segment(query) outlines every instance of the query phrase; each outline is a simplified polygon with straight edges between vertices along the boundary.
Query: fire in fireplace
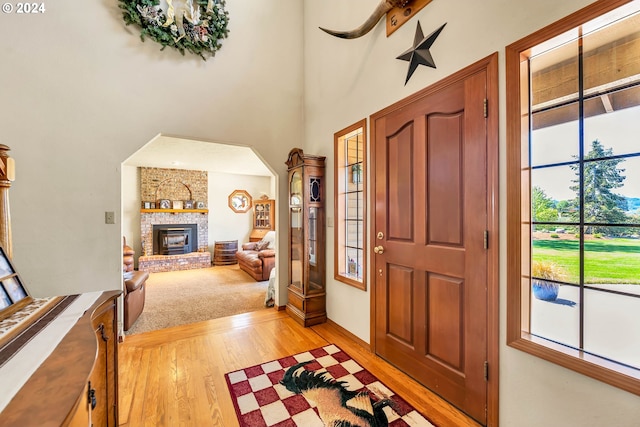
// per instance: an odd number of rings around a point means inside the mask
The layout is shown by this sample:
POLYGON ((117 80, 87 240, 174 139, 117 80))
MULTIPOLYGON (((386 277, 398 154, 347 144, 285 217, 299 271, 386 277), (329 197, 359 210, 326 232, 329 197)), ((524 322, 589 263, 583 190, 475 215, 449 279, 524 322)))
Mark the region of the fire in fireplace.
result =
POLYGON ((169 224, 165 225, 153 225, 153 255, 167 255, 184 254, 194 252, 198 250, 197 239, 197 224, 169 224))

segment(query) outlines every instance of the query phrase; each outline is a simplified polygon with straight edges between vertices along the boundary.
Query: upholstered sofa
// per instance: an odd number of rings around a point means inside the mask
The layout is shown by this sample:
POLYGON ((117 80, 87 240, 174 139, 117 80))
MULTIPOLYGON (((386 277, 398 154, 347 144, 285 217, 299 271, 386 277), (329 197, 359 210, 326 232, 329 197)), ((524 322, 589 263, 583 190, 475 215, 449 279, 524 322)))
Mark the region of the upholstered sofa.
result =
POLYGON ((123 238, 123 269, 124 291, 124 323, 123 327, 125 331, 129 330, 138 318, 144 309, 145 301, 146 282, 149 276, 149 272, 134 270, 133 261, 135 252, 131 247, 126 244, 126 239, 123 238))
POLYGON ((257 281, 262 281, 269 280, 270 274, 275 265, 276 254, 275 247, 275 231, 269 231, 261 241, 257 242, 251 242, 242 244, 242 251, 237 251, 236 256, 239 267, 253 277, 257 281))

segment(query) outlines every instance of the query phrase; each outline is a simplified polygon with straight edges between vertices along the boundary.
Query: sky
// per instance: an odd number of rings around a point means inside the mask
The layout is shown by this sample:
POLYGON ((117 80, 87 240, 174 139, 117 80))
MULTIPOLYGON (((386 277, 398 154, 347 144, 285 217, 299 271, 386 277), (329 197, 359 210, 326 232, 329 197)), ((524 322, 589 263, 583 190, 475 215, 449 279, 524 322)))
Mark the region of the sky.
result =
MULTIPOLYGON (((598 139, 605 149, 613 148, 613 154, 626 154, 640 151, 640 106, 612 112, 585 119, 585 153, 590 150, 591 142, 598 139)), ((532 165, 570 161, 574 160, 578 153, 578 122, 575 121, 532 131, 532 165)), ((568 188, 576 177, 575 173, 568 166, 535 170, 532 176, 533 186, 540 186, 550 198, 557 200, 564 200, 576 198, 576 194, 568 188)), ((615 193, 628 197, 640 197, 640 156, 626 160, 618 164, 618 169, 624 169, 622 176, 626 176, 623 187, 616 189, 615 193)))

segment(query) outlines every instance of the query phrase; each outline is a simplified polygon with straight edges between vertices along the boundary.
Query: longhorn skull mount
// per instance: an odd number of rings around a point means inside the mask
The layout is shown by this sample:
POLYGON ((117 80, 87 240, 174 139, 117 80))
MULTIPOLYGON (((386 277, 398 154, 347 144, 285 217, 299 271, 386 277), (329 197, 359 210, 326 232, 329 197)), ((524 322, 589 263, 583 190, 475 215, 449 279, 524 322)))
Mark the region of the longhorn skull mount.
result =
POLYGON ((373 29, 382 17, 393 8, 404 8, 415 0, 381 0, 369 18, 359 27, 351 31, 336 31, 327 29, 320 27, 321 30, 336 37, 347 39, 353 39, 363 36, 373 29))

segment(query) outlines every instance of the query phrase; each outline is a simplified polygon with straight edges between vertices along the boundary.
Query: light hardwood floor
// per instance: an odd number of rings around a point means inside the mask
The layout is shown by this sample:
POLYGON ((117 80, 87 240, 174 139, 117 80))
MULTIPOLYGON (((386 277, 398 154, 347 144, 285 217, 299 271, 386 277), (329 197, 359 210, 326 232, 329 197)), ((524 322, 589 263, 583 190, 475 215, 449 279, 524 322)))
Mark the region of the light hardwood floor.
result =
POLYGON ((309 328, 302 328, 283 311, 266 309, 255 312, 130 336, 119 347, 119 389, 120 425, 129 427, 146 426, 160 427, 187 426, 210 426, 235 427, 238 423, 224 376, 228 372, 315 348, 331 343, 336 344, 393 390, 440 427, 478 427, 478 424, 371 352, 365 344, 331 322, 309 328))

